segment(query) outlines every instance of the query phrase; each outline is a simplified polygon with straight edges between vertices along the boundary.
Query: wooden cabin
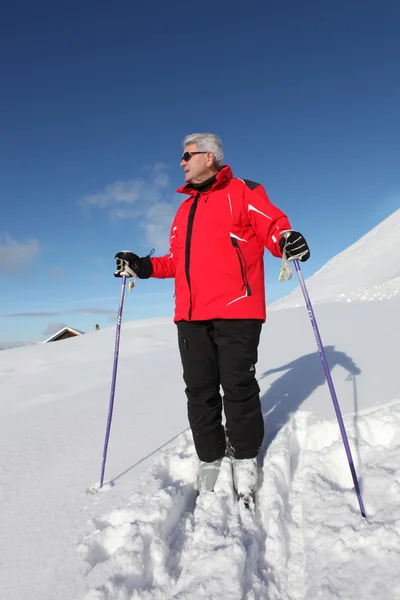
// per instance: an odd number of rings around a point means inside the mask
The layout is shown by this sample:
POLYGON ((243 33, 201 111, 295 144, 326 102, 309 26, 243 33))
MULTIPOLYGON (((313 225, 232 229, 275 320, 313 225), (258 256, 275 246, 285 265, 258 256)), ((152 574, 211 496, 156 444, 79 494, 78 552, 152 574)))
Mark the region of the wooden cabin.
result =
POLYGON ((69 327, 64 327, 64 328, 60 330, 54 334, 42 343, 45 343, 57 341, 65 339, 72 337, 79 336, 85 333, 85 332, 78 330, 73 329, 69 327))

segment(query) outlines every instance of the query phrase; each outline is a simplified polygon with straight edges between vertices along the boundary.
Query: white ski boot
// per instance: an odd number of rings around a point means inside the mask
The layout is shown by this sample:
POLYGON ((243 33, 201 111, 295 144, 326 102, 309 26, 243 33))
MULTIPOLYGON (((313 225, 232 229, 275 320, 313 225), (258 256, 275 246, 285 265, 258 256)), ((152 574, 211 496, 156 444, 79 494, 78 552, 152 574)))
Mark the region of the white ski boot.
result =
POLYGON ((218 477, 220 470, 221 463, 222 459, 219 459, 212 462, 205 462, 201 461, 200 464, 197 480, 197 488, 199 493, 205 491, 214 491, 214 487, 218 477))
POLYGON ((258 473, 257 458, 245 459, 240 459, 232 458, 233 480, 234 487, 239 497, 244 500, 245 505, 248 507, 251 501, 255 499, 255 494, 257 489, 258 477, 258 473))

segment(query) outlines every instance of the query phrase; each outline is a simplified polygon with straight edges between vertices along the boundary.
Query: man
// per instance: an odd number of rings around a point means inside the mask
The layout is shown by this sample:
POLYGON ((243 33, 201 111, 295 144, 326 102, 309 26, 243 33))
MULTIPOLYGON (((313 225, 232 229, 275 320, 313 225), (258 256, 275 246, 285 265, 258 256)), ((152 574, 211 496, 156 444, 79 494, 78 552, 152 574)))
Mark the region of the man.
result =
POLYGON ((264 188, 256 182, 234 178, 228 165, 223 166, 222 142, 214 134, 193 134, 185 137, 183 154, 180 165, 184 169, 185 185, 176 191, 186 195, 177 212, 171 228, 169 253, 162 257, 139 257, 131 252, 117 252, 117 276, 121 276, 126 265, 141 279, 175 277, 175 322, 177 326, 179 347, 188 402, 188 416, 200 465, 198 479, 198 490, 213 490, 228 440, 232 459, 234 485, 239 495, 247 497, 254 494, 257 484, 257 457, 264 437, 264 425, 255 370, 261 328, 266 316, 263 256, 265 246, 275 257, 282 257, 283 248, 288 259, 307 260, 311 254, 303 236, 292 230, 287 217, 270 202, 264 188), (220 384, 224 392, 223 403, 226 422, 225 431, 222 422, 222 404, 220 384))

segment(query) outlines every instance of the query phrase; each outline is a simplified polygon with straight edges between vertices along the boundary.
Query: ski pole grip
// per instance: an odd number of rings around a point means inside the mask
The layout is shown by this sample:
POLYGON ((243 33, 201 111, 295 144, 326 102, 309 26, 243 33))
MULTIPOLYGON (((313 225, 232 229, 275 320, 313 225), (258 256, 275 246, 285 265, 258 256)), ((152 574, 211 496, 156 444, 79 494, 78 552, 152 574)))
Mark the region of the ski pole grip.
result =
POLYGON ((117 257, 119 258, 116 258, 116 270, 115 274, 118 276, 134 277, 136 276, 135 272, 129 267, 129 263, 125 260, 121 258, 117 257))

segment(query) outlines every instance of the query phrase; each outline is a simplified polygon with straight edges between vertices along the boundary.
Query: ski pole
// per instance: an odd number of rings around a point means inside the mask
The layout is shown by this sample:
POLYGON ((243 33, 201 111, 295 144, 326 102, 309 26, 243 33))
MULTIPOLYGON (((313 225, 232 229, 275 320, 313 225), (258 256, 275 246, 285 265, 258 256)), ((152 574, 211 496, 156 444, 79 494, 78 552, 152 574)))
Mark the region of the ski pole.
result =
POLYGON ((337 418, 343 441, 358 501, 362 517, 366 518, 366 515, 355 468, 348 440, 339 404, 332 379, 326 357, 318 327, 311 302, 299 264, 299 260, 293 260, 303 294, 312 325, 318 348, 328 384, 337 418))
POLYGON ((120 336, 122 316, 123 306, 127 275, 123 275, 122 280, 120 297, 120 301, 117 320, 114 357, 111 388, 108 416, 106 430, 103 453, 100 482, 100 489, 102 488, 103 484, 107 453, 110 431, 113 412, 114 399, 116 383, 117 370, 118 366, 119 350, 120 336))

